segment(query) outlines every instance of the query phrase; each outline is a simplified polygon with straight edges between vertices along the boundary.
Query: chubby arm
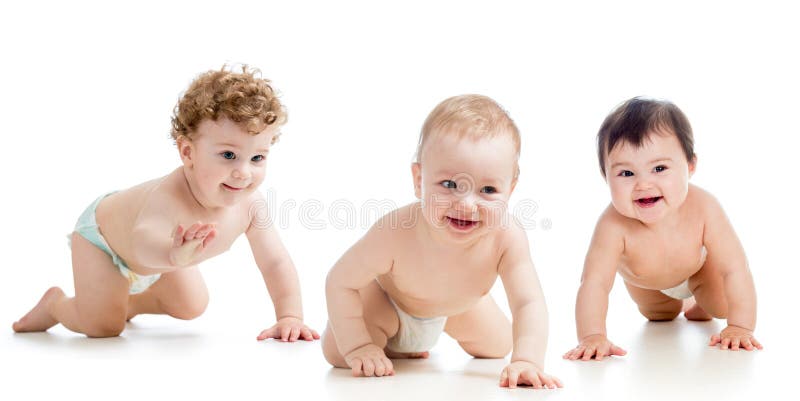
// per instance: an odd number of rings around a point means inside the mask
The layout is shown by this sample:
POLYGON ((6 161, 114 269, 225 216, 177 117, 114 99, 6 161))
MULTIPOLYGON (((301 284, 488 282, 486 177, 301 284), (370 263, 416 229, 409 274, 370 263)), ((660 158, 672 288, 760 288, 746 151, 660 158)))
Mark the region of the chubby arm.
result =
POLYGON ((330 325, 337 343, 337 348, 348 364, 352 366, 349 356, 354 351, 373 344, 363 316, 363 305, 358 291, 367 286, 380 275, 387 273, 391 270, 393 262, 390 249, 393 239, 391 235, 392 228, 382 220, 375 225, 338 260, 328 274, 326 282, 326 296, 330 325))
MULTIPOLYGON (((716 265, 722 275, 728 308, 728 314, 727 318, 728 326, 721 336, 712 336, 712 344, 721 343, 726 347, 733 341, 738 349, 738 342, 746 340, 750 341, 756 324, 756 295, 754 283, 742 245, 731 224, 718 201, 709 195, 710 200, 706 208, 706 221, 703 241, 708 253, 708 259, 716 265)), ((761 348, 757 341, 752 342, 761 348)))
POLYGON ((546 305, 542 290, 530 256, 528 239, 523 229, 512 223, 513 228, 509 229, 507 247, 503 253, 499 266, 498 272, 506 292, 512 315, 512 323, 514 344, 511 361, 524 360, 535 364, 543 370, 548 333, 548 317, 546 305))
POLYGON ((540 283, 531 260, 527 235, 519 225, 512 223, 507 232, 505 249, 502 255, 498 270, 506 292, 512 314, 513 346, 511 362, 501 374, 501 386, 515 387, 518 382, 532 385, 537 388, 544 386, 550 388, 561 387, 561 381, 544 373, 544 363, 548 334, 548 313, 540 283))
POLYGON ((580 358, 587 360, 595 356, 599 360, 608 355, 624 355, 625 351, 608 341, 605 322, 608 308, 608 297, 613 285, 619 261, 624 250, 624 236, 620 223, 616 222, 611 210, 607 209, 597 223, 585 261, 581 282, 576 301, 576 323, 579 346, 563 355, 567 359, 575 360, 580 358))
POLYGON ((301 337, 308 341, 320 338, 317 332, 307 327, 303 322, 303 313, 300 287, 297 272, 289 254, 282 242, 277 231, 269 218, 268 211, 265 203, 259 194, 252 209, 251 222, 246 234, 257 266, 260 271, 274 306, 277 323, 269 329, 263 330, 257 339, 262 340, 269 338, 279 338, 285 341, 295 341, 301 337))

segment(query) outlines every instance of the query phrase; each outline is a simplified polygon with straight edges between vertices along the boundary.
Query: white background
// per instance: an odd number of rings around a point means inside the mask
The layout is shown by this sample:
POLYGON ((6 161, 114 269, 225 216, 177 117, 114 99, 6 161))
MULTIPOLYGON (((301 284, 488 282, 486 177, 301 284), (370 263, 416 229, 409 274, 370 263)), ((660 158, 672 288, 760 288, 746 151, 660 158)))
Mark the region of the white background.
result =
MULTIPOLYGON (((69 252, 65 238, 83 208, 98 195, 167 174, 180 162, 169 136, 169 117, 180 94, 197 74, 225 63, 246 63, 261 69, 280 91, 290 116, 280 142, 271 152, 263 191, 273 193, 278 207, 296 201, 280 231, 300 274, 307 322, 322 332, 327 318, 323 291, 325 274, 338 257, 363 233, 375 217, 355 216, 351 227, 336 225, 327 214, 336 200, 350 202, 358 210, 369 199, 400 205, 413 201, 410 168, 419 130, 428 112, 443 98, 468 92, 491 96, 507 109, 522 131, 521 177, 511 204, 536 201, 535 228, 528 230, 533 258, 544 287, 551 317, 548 363, 558 375, 560 355, 574 344, 573 307, 584 255, 596 218, 609 201, 608 190, 598 171, 594 139, 602 119, 618 104, 636 94, 673 100, 687 115, 693 125, 699 164, 692 182, 715 194, 725 208, 745 246, 758 291, 760 319, 756 335, 779 358, 780 349, 791 346, 787 332, 794 330, 798 260, 797 162, 800 67, 797 56, 798 14, 785 2, 561 2, 554 4, 511 2, 266 2, 145 2, 123 4, 112 2, 6 2, 0 8, 0 127, 2 146, 1 246, 0 315, 0 329, 0 369, 9 372, 21 364, 32 368, 52 354, 82 358, 96 354, 64 351, 74 342, 36 344, 11 333, 10 326, 53 284, 72 292, 69 252), (320 202, 324 209, 314 218, 325 226, 318 230, 303 224, 298 207, 307 202, 320 202)), ((231 251, 202 267, 213 298, 205 315, 196 321, 176 323, 146 316, 143 322, 191 331, 196 339, 221 331, 244 343, 273 322, 272 307, 243 238, 231 251)), ((643 323, 620 284, 612 294, 610 318, 643 323)), ((179 364, 183 354, 162 353, 177 344, 192 354, 192 343, 154 341, 145 354, 119 354, 118 358, 157 358, 172 355, 179 364)), ((70 339, 79 337, 57 327, 43 338, 70 339)), ((328 369, 321 357, 309 360, 317 371, 328 369)), ((505 308, 501 284, 493 292, 505 308)), ((264 364, 280 364, 265 351, 264 364)), ((782 369, 774 364, 762 364, 777 373, 782 369)))

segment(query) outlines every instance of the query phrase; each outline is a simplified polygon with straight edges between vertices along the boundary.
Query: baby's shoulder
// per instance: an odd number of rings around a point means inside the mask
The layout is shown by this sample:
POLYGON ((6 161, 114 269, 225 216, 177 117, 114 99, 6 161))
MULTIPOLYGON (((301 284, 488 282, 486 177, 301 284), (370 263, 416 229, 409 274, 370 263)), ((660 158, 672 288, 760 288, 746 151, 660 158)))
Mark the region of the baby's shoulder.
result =
POLYGON ((376 220, 369 231, 377 234, 390 236, 393 235, 402 235, 413 230, 423 217, 417 203, 407 205, 393 210, 385 214, 376 220))
POLYGON ((612 204, 609 204, 605 210, 601 214, 597 221, 595 231, 608 235, 623 235, 636 227, 636 220, 625 216, 618 212, 612 204))
POLYGON ((690 185, 685 203, 688 207, 690 212, 696 215, 701 219, 707 221, 712 221, 725 214, 720 202, 715 196, 706 190, 695 185, 690 185))

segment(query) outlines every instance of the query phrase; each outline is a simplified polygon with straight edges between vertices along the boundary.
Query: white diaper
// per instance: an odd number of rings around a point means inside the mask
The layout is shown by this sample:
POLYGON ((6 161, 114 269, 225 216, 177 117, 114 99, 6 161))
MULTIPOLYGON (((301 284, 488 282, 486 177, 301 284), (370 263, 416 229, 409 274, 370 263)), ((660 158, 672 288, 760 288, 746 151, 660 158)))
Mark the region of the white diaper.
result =
POLYGON ((662 293, 672 298, 681 300, 689 298, 693 296, 692 292, 689 288, 688 279, 678 285, 672 288, 661 290, 662 293))
POLYGON ((390 299, 391 302, 397 312, 399 320, 399 328, 397 334, 388 340, 387 347, 391 351, 403 353, 423 352, 428 351, 435 345, 439 337, 444 330, 447 317, 420 318, 412 316, 405 312, 396 304, 390 299))

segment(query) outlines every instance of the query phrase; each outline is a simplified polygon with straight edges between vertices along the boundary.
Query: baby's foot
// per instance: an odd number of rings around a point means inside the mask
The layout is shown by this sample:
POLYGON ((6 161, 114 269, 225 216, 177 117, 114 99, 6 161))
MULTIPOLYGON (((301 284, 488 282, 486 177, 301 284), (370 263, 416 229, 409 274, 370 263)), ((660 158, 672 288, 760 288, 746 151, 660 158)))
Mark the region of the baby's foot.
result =
POLYGON ((707 321, 712 319, 713 317, 700 307, 696 302, 694 298, 684 300, 684 315, 688 320, 697 321, 707 321))
POLYGON ((56 300, 63 298, 65 294, 59 287, 53 287, 48 289, 37 304, 25 315, 12 325, 14 332, 32 332, 45 331, 51 327, 58 323, 50 314, 48 309, 51 303, 56 300))
POLYGON ((429 356, 429 351, 419 352, 403 353, 391 351, 387 347, 384 352, 388 358, 393 359, 427 359, 429 356))

